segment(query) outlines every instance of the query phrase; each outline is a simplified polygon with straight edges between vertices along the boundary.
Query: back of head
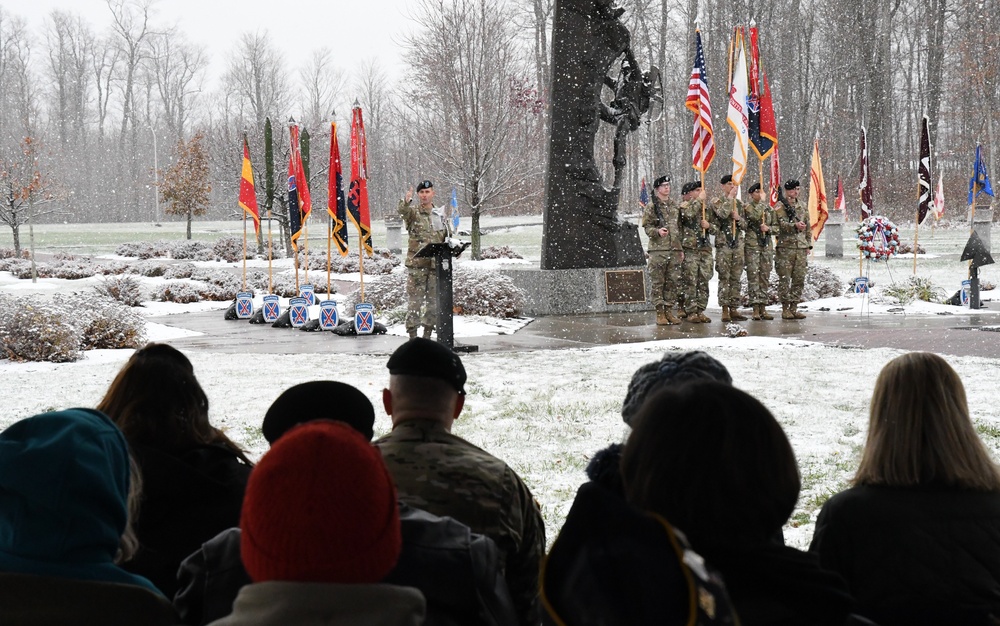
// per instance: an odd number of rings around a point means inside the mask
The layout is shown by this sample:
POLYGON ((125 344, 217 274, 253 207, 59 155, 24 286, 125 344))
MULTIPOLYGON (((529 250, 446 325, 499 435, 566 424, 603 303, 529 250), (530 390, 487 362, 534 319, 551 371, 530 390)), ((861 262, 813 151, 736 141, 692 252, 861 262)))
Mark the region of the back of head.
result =
POLYGON ((933 353, 913 352, 895 358, 884 367, 877 378, 870 406, 869 432, 854 483, 861 485, 879 485, 903 487, 922 485, 931 485, 988 491, 1000 491, 1000 472, 976 432, 970 418, 964 387, 958 375, 943 358, 933 353))
POLYGON ((112 563, 127 525, 130 473, 128 449, 122 434, 105 415, 90 409, 72 409, 38 415, 16 422, 0 434, 0 571, 56 575, 72 578, 99 579, 106 575, 113 578, 112 563))
POLYGON ((621 463, 627 499, 635 506, 661 515, 689 535, 696 550, 710 544, 764 542, 777 533, 793 511, 801 486, 794 454, 785 433, 772 415, 759 401, 732 386, 713 381, 697 381, 660 392, 648 400, 636 418, 621 463))
POLYGON ((97 408, 108 415, 120 428, 130 443, 166 449, 182 449, 195 445, 209 443, 216 439, 217 431, 210 425, 208 415, 208 398, 195 377, 193 366, 184 354, 167 344, 150 343, 135 352, 116 377, 97 408))
POLYGON ((392 417, 394 422, 412 417, 441 419, 446 421, 452 419, 457 396, 465 394, 464 387, 467 377, 463 364, 458 355, 444 345, 428 339, 414 338, 406 342, 393 353, 386 364, 390 374, 390 389, 392 396, 392 417))
POLYGON ((241 556, 247 571, 255 582, 278 581, 357 584, 380 582, 395 565, 401 549, 399 513, 394 485, 378 451, 357 431, 342 422, 314 421, 294 428, 276 441, 251 474, 247 487, 241 518, 241 556))
POLYGON ((372 440, 375 416, 373 406, 368 398, 358 389, 350 385, 335 381, 322 380, 298 384, 284 391, 272 404, 266 412, 262 425, 262 432, 268 443, 273 445, 277 439, 294 426, 314 420, 330 420, 344 422, 360 433, 368 440, 372 440))
POLYGON ((732 378, 724 365, 703 351, 691 351, 679 353, 667 353, 658 361, 646 364, 635 371, 630 382, 621 410, 623 420, 630 425, 646 399, 657 391, 695 380, 714 380, 731 385, 732 378))

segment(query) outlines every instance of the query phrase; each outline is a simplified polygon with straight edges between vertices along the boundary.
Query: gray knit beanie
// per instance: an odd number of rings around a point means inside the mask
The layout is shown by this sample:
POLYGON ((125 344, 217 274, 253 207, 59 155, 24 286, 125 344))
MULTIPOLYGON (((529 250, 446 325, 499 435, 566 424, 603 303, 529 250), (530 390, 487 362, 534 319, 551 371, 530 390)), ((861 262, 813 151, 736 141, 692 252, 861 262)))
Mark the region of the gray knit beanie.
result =
POLYGON ((694 380, 714 380, 728 384, 732 383, 731 375, 722 363, 702 351, 691 351, 680 353, 667 353, 661 360, 644 365, 635 372, 631 380, 622 407, 621 412, 624 422, 631 426, 631 422, 647 398, 654 392, 678 384, 694 380))

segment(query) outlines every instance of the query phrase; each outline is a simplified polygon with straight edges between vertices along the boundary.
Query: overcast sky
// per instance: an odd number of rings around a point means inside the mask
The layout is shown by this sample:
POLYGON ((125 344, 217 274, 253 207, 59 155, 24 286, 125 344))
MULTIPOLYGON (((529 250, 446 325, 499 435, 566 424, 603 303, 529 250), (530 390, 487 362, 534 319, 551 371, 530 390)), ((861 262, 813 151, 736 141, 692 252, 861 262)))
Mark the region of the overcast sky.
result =
MULTIPOLYGON (((290 70, 294 71, 306 61, 312 50, 325 46, 332 49, 336 65, 351 75, 356 64, 365 59, 377 58, 390 77, 399 78, 401 61, 397 41, 410 27, 407 13, 414 0, 302 0, 290 2, 261 2, 257 0, 157 0, 153 5, 156 24, 176 25, 191 41, 205 46, 211 58, 209 88, 213 87, 225 68, 227 57, 243 33, 267 30, 284 55, 290 70)), ((55 8, 82 16, 100 34, 110 25, 111 15, 106 0, 0 0, 4 12, 25 18, 34 37, 41 38, 46 16, 55 8)))

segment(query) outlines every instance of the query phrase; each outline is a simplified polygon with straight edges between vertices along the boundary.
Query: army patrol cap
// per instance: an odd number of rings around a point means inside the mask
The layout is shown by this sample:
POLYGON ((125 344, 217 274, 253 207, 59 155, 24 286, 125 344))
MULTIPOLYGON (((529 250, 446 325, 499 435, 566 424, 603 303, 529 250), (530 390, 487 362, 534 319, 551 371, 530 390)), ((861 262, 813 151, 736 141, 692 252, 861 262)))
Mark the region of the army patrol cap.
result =
POLYGON ((670 184, 671 180, 669 176, 661 176, 655 179, 653 187, 657 188, 665 184, 670 184))
POLYGON ((434 187, 432 181, 425 179, 419 183, 416 187, 416 191, 420 191, 426 189, 430 189, 434 187))
POLYGON ((752 194, 756 192, 761 190, 761 185, 758 183, 754 183, 754 184, 750 186, 748 190, 748 194, 752 194))
POLYGON ((467 379, 466 371, 459 357, 445 346, 435 341, 418 337, 411 339, 398 348, 390 357, 387 366, 391 375, 405 375, 435 378, 447 382, 460 394, 464 395, 464 385, 467 379))
POLYGON ((800 182, 795 179, 788 179, 784 184, 784 190, 791 190, 796 189, 800 187, 800 182))

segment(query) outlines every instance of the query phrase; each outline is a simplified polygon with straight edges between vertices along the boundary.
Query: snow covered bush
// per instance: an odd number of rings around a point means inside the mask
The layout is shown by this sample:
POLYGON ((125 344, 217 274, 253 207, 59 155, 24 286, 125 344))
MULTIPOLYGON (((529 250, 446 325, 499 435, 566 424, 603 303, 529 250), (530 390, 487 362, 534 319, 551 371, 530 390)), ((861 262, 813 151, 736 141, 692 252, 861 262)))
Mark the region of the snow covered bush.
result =
POLYGON ((189 262, 183 262, 185 263, 180 263, 168 265, 163 273, 163 277, 169 279, 181 279, 190 278, 197 269, 195 265, 189 262))
POLYGON ((171 281, 161 286, 153 295, 153 300, 168 302, 187 303, 198 302, 202 299, 198 289, 191 282, 171 281))
POLYGON ((823 298, 838 297, 844 294, 843 282, 832 270, 809 263, 802 295, 802 301, 810 301, 823 298))
POLYGON ((917 300, 936 303, 941 302, 947 295, 944 290, 934 286, 930 279, 914 276, 910 276, 906 282, 889 286, 882 291, 883 295, 897 300, 901 304, 905 305, 917 300))
POLYGON ((51 310, 70 322, 80 332, 80 348, 84 350, 105 349, 137 348, 145 343, 145 320, 128 306, 111 298, 102 296, 95 297, 78 294, 53 296, 51 310))
MULTIPOLYGON (((17 254, 13 248, 0 248, 0 259, 5 259, 18 258, 17 254)), ((29 251, 25 249, 22 249, 19 258, 26 259, 30 259, 29 251)))
POLYGON ((147 277, 159 277, 164 276, 171 265, 166 262, 155 260, 143 260, 130 265, 131 272, 147 277))
MULTIPOLYGON (((382 277, 376 281, 365 283, 365 300, 374 306, 376 311, 381 315, 385 315, 389 311, 398 307, 406 307, 406 282, 407 276, 405 272, 396 272, 382 277)), ((360 295, 360 289, 356 289, 347 295, 344 306, 344 311, 353 312, 360 295)))
POLYGON ((0 352, 6 358, 17 361, 39 361, 62 362, 75 361, 80 357, 81 332, 65 315, 48 310, 47 303, 41 304, 33 299, 23 298, 0 297, 0 352))
POLYGON ((69 280, 76 280, 90 277, 95 275, 95 268, 90 262, 74 262, 70 261, 55 264, 51 266, 50 273, 52 277, 69 280))
POLYGON ((106 260, 99 263, 95 263, 94 267, 95 275, 119 275, 127 273, 130 271, 131 267, 129 263, 120 261, 106 261, 106 260))
POLYGON ((139 307, 142 299, 142 291, 140 282, 134 275, 115 275, 103 279, 102 282, 95 286, 95 290, 102 296, 115 300, 129 307, 139 307))
POLYGON ((212 245, 205 242, 184 240, 184 241, 173 242, 170 247, 170 256, 174 259, 187 259, 199 261, 210 261, 215 259, 212 245))
POLYGON ((31 279, 31 262, 27 260, 14 258, 0 260, 0 271, 9 271, 14 276, 20 279, 31 279))
MULTIPOLYGON (((223 261, 233 263, 242 262, 244 258, 244 243, 242 237, 230 236, 224 236, 217 240, 213 246, 213 252, 216 258, 223 261)), ((256 248, 256 242, 247 239, 247 253, 248 257, 252 258, 254 249, 256 248)))
MULTIPOLYGON (((385 275, 391 273, 394 268, 400 265, 401 261, 399 257, 387 249, 383 248, 374 248, 372 257, 364 256, 364 274, 369 275, 385 275)), ((339 253, 333 252, 330 259, 330 267, 332 274, 359 273, 359 262, 357 250, 353 250, 344 258, 339 253)), ((327 267, 327 256, 325 250, 321 252, 312 251, 309 256, 308 266, 310 270, 320 270, 325 272, 327 267)))
POLYGON ((116 254, 120 256, 146 259, 169 256, 170 246, 170 242, 162 241, 151 242, 143 241, 141 242, 129 242, 121 244, 116 248, 116 254))
MULTIPOLYGON (((300 294, 296 286, 295 277, 293 273, 273 274, 272 283, 273 293, 281 297, 296 297, 300 294)), ((265 274, 261 291, 267 293, 267 279, 265 274)), ((304 276, 300 275, 300 284, 304 276)))
POLYGON ((480 259, 499 259, 503 258, 512 259, 523 259, 523 256, 514 251, 511 247, 507 245, 501 246, 491 246, 481 249, 480 254, 480 259))

